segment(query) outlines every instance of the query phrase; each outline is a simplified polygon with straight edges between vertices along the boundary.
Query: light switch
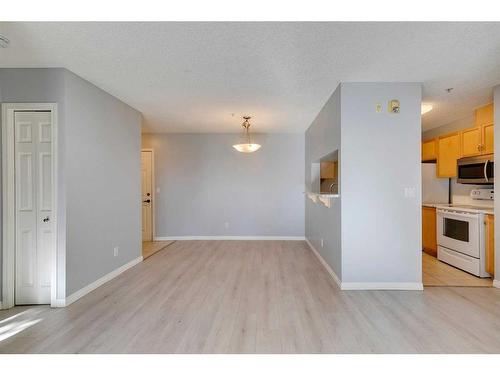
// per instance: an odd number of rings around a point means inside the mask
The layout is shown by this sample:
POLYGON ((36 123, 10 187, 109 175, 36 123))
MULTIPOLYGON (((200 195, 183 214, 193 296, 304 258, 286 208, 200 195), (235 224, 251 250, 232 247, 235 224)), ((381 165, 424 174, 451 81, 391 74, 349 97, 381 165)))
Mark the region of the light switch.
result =
POLYGON ((404 196, 407 198, 415 198, 415 188, 413 187, 405 187, 404 190, 404 196))

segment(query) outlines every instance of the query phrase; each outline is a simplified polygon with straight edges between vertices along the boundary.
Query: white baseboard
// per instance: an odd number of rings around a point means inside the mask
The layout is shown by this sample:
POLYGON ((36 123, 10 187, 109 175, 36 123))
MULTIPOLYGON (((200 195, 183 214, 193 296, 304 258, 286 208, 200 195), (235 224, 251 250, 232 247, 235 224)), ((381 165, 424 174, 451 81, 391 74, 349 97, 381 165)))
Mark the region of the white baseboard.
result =
POLYGON ((341 281, 337 275, 320 254, 314 247, 307 238, 305 240, 309 246, 312 251, 330 275, 336 284, 342 289, 342 285, 341 281))
POLYGON ((55 301, 51 301, 51 307, 55 308, 64 307, 66 306, 66 300, 64 299, 56 299, 55 301))
POLYGON ((52 303, 50 307, 63 307, 68 306, 92 291, 109 281, 116 277, 120 274, 139 263, 142 262, 143 258, 144 257, 140 256, 116 269, 81 289, 72 294, 64 299, 59 299, 52 303))
POLYGON ((500 280, 498 280, 494 279, 493 282, 493 287, 498 288, 500 288, 500 280))
POLYGON ((356 282, 342 282, 333 270, 319 253, 310 242, 308 239, 305 239, 310 248, 330 275, 341 290, 410 290, 414 291, 423 290, 423 283, 395 282, 366 282, 362 283, 356 282))
POLYGON ((304 241, 306 237, 302 236, 172 236, 162 237, 158 236, 153 238, 156 241, 165 241, 174 240, 178 241, 187 240, 275 240, 298 241, 304 241))
POLYGON ((423 283, 403 282, 343 282, 341 289, 344 290, 400 290, 419 291, 423 290, 423 283))

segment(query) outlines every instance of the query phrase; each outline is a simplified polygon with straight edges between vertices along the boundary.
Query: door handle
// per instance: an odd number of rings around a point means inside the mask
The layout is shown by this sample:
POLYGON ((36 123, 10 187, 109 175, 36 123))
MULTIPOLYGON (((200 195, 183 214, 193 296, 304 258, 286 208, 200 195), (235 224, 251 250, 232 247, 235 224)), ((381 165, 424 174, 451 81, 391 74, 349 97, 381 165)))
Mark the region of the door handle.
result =
POLYGON ((50 219, 48 216, 44 218, 41 220, 45 223, 49 222, 50 220, 50 219))
POLYGON ((144 199, 143 203, 149 203, 152 201, 149 199, 145 200, 144 199))
POLYGON ((489 160, 486 160, 484 167, 484 177, 487 183, 488 182, 489 182, 487 175, 487 168, 489 160))

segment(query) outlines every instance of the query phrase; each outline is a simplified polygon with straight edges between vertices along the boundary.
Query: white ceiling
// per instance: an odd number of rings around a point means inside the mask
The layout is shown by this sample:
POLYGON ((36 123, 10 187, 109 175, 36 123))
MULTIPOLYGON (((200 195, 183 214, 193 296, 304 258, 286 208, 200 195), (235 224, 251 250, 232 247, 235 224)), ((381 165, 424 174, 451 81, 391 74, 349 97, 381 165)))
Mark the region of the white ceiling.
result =
POLYGON ((288 132, 305 131, 340 81, 423 81, 423 101, 434 104, 434 110, 423 117, 423 128, 429 129, 469 116, 473 108, 492 100, 492 87, 500 83, 500 23, 189 23, 166 23, 0 23, 0 33, 11 39, 11 47, 0 50, 0 67, 64 67, 88 80, 142 112, 145 119, 144 132, 217 132, 240 131, 241 115, 253 115, 252 127, 255 132, 288 132), (448 87, 455 88, 451 94, 445 92, 448 87))

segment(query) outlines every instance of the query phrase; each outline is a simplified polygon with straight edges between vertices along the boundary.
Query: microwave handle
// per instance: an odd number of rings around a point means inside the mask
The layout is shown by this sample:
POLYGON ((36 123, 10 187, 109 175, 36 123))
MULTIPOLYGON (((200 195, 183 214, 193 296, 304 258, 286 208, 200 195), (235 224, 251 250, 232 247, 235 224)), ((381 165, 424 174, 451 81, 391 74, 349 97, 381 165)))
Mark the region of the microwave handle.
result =
POLYGON ((487 174, 487 168, 489 160, 486 160, 485 164, 484 165, 484 177, 487 183, 488 182, 489 182, 487 174))

